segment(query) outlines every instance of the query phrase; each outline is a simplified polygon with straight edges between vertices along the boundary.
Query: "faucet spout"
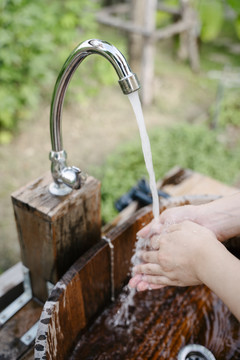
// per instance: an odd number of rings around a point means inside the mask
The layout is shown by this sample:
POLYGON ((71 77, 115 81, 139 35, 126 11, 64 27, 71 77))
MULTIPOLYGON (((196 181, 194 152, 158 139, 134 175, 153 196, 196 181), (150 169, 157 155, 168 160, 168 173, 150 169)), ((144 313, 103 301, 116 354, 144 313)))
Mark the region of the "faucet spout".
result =
POLYGON ((140 85, 136 75, 131 70, 124 56, 117 48, 105 41, 94 39, 90 39, 79 44, 70 55, 64 64, 60 72, 55 85, 52 98, 50 117, 50 132, 51 136, 52 150, 50 153, 50 159, 52 162, 51 169, 54 182, 49 189, 52 194, 59 196, 68 194, 73 189, 80 188, 84 182, 86 177, 81 170, 75 167, 67 167, 66 160, 67 155, 62 146, 61 125, 61 116, 64 99, 67 88, 72 76, 82 61, 88 56, 92 54, 98 54, 106 58, 113 66, 119 78, 119 84, 124 94, 129 94, 139 89, 140 85))

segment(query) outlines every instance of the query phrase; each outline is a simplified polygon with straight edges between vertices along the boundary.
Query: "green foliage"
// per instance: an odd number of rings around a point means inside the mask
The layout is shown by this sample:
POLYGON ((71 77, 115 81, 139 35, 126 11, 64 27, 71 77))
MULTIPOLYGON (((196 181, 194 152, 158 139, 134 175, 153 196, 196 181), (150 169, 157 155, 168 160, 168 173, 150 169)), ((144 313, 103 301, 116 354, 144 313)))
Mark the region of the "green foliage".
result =
POLYGON ((232 21, 237 35, 240 39, 240 19, 239 21, 240 13, 240 4, 239 0, 226 0, 226 3, 224 5, 224 1, 218 0, 192 0, 193 4, 195 7, 198 13, 201 25, 200 34, 201 40, 204 42, 210 42, 216 39, 221 33, 224 29, 226 25, 227 20, 225 16, 225 8, 226 4, 230 6, 235 13, 235 19, 230 20, 232 21))
POLYGON ((240 15, 238 15, 236 20, 235 21, 235 28, 238 38, 240 38, 240 15))
POLYGON ((55 0, 51 1, 43 0, 28 1, 24 0, 2 0, 0 7, 0 88, 0 143, 8 140, 9 132, 13 130, 22 119, 26 119, 39 101, 40 98, 52 91, 53 85, 58 72, 69 53, 78 44, 80 38, 84 40, 96 32, 96 24, 92 12, 97 8, 97 2, 85 0, 55 0))
POLYGON ((240 4, 239 0, 227 0, 227 2, 239 15, 240 13, 240 4))
POLYGON ((214 40, 220 32, 222 27, 224 18, 224 14, 223 5, 221 1, 217 0, 210 0, 212 1, 204 0, 199 1, 201 2, 197 2, 198 6, 197 8, 198 10, 199 16, 201 20, 201 37, 202 41, 206 42, 214 40))
POLYGON ((236 13, 237 14, 236 19, 234 24, 235 26, 235 28, 238 38, 240 38, 240 4, 239 0, 227 0, 228 3, 236 13))
MULTIPOLYGON (((156 177, 158 179, 174 166, 177 165, 197 171, 229 184, 233 183, 238 172, 239 167, 240 147, 239 143, 234 147, 223 140, 223 134, 219 131, 211 131, 205 124, 197 125, 184 123, 170 127, 157 128, 149 133, 156 177)), ((110 155, 102 168, 95 174, 102 182, 102 213, 104 221, 108 222, 113 218, 116 213, 114 206, 114 201, 129 190, 143 176, 148 177, 145 167, 141 147, 140 140, 137 139, 123 145, 114 153, 110 155)))
POLYGON ((226 128, 229 124, 236 127, 240 127, 240 116, 239 118, 240 110, 240 105, 239 101, 240 95, 240 90, 238 89, 228 89, 221 104, 221 110, 219 116, 218 125, 222 127, 222 128, 226 128))

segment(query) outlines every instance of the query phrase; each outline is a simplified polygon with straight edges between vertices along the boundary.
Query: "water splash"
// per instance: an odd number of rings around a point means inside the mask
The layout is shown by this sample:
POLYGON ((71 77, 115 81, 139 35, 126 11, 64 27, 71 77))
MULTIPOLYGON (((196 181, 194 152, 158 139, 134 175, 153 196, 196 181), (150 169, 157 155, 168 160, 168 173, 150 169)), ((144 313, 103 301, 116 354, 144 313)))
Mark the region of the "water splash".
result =
MULTIPOLYGON (((135 304, 134 297, 136 293, 136 289, 125 286, 120 296, 120 306, 117 312, 113 317, 109 325, 113 325, 115 327, 119 326, 126 327, 127 325, 127 331, 131 331, 134 324, 136 320, 134 313, 135 304)), ((144 239, 139 237, 135 244, 134 254, 131 259, 131 265, 132 263, 131 269, 136 265, 142 263, 138 256, 138 251, 141 249, 145 249, 149 246, 150 242, 148 239, 144 239)))
POLYGON ((114 279, 114 247, 113 243, 112 243, 110 238, 107 238, 105 235, 104 237, 103 235, 102 240, 104 240, 108 243, 110 250, 110 266, 111 284, 111 301, 115 301, 115 293, 114 288, 115 290, 114 279))

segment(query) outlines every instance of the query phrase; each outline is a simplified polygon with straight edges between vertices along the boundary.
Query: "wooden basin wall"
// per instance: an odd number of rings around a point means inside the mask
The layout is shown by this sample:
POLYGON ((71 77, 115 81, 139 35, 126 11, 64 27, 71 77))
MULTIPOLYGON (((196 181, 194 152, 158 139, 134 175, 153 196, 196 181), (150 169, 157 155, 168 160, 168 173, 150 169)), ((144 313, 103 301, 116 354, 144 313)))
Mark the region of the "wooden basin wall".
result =
MULTIPOLYGON (((110 302, 111 294, 111 270, 110 249, 108 244, 105 240, 101 240, 76 262, 56 285, 49 299, 45 304, 41 317, 35 347, 35 359, 53 359, 59 360, 65 358, 75 339, 78 334, 90 321, 97 314, 110 302)), ((120 291, 126 281, 137 232, 142 226, 143 222, 148 223, 152 218, 152 213, 149 208, 145 208, 132 218, 126 223, 114 229, 107 235, 114 245, 114 266, 116 270, 114 274, 115 291, 120 291)))
MULTIPOLYGON (((77 335, 105 308, 110 304, 111 292, 111 270, 110 249, 108 244, 105 240, 101 240, 75 262, 75 264, 70 268, 56 285, 44 307, 40 320, 35 347, 35 360, 58 360, 67 359, 77 335)), ((137 232, 139 230, 152 219, 151 207, 146 207, 139 211, 121 226, 117 226, 106 235, 112 242, 114 246, 114 279, 115 293, 118 294, 126 282, 129 274, 130 260, 132 256, 137 232)), ((217 198, 213 196, 182 196, 177 198, 172 198, 164 203, 161 207, 161 211, 171 206, 199 203, 209 201, 217 198)), ((207 288, 199 287, 200 296, 198 296, 199 304, 195 305, 201 307, 204 299, 207 297, 209 292, 207 288)), ((178 331, 180 337, 186 330, 179 328, 178 331)), ((191 290, 187 290, 190 295, 191 290)))

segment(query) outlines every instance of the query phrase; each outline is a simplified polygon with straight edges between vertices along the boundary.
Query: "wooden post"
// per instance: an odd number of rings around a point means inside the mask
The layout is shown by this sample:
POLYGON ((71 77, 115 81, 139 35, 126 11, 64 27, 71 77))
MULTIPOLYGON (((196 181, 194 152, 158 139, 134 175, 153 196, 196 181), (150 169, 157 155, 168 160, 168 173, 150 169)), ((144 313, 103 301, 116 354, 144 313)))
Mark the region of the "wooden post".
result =
POLYGON ((143 105, 147 105, 151 104, 153 98, 154 90, 153 92, 154 80, 154 69, 155 47, 155 40, 153 34, 155 30, 155 19, 157 7, 157 0, 131 0, 131 6, 132 20, 134 25, 141 26, 144 28, 146 35, 142 36, 134 33, 130 33, 129 38, 129 46, 130 64, 134 72, 139 73, 140 81, 142 85, 141 92, 141 99, 143 105))
MULTIPOLYGON (((128 47, 129 59, 130 65, 133 71, 140 77, 141 75, 142 53, 143 45, 143 36, 140 34, 134 32, 130 32, 129 34, 128 41, 128 47)), ((130 4, 130 12, 132 21, 134 25, 138 26, 142 26, 144 21, 144 1, 132 0, 130 4)))
POLYGON ((30 271, 32 286, 33 296, 44 302, 48 297, 47 282, 55 284, 75 261, 81 255, 93 245, 100 240, 101 229, 100 206, 100 182, 92 177, 88 178, 86 183, 82 189, 73 191, 68 195, 63 197, 57 197, 50 194, 48 190, 48 185, 52 182, 51 175, 48 173, 12 194, 12 199, 19 240, 21 251, 22 262, 30 271))
POLYGON ((183 22, 188 23, 193 23, 187 30, 180 33, 180 46, 178 55, 181 60, 185 60, 189 59, 191 67, 193 71, 198 71, 200 67, 199 54, 198 49, 198 45, 197 41, 198 37, 197 31, 198 23, 197 16, 194 10, 188 0, 180 0, 181 14, 183 22))

